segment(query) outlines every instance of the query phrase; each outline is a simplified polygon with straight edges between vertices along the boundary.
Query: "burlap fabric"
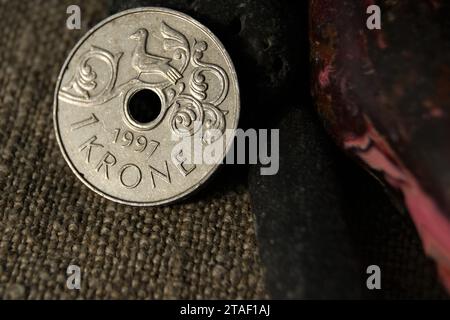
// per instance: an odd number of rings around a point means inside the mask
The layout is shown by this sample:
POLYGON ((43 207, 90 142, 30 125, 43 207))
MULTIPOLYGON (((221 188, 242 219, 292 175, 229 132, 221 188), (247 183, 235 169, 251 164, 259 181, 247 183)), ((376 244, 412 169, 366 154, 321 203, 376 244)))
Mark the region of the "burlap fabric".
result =
POLYGON ((100 1, 87 1, 82 4, 82 29, 73 31, 66 29, 66 8, 77 1, 0 1, 0 294, 0 298, 193 298, 267 298, 263 282, 263 272, 257 252, 253 215, 246 186, 236 168, 223 168, 199 194, 179 204, 158 208, 137 208, 113 203, 92 192, 77 179, 66 164, 56 143, 52 119, 53 94, 57 76, 66 56, 77 41, 87 30, 108 15, 106 4, 100 1), (67 290, 66 285, 66 268, 71 264, 80 265, 82 274, 81 290, 67 290))

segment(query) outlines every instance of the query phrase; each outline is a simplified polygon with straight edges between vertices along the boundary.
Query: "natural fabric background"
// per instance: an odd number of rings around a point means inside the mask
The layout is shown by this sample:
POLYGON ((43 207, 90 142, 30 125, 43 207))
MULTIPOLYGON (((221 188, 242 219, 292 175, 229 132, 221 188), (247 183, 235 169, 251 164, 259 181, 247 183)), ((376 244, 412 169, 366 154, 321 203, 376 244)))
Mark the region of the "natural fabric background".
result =
POLYGON ((88 29, 107 16, 106 4, 100 1, 82 2, 82 29, 73 31, 66 29, 66 8, 75 1, 0 1, 0 294, 0 298, 261 298, 267 297, 263 283, 263 271, 257 252, 253 215, 250 208, 248 192, 241 179, 234 179, 233 168, 225 168, 215 176, 206 189, 183 203, 159 208, 137 208, 113 203, 92 192, 77 179, 65 162, 55 140, 52 118, 53 93, 58 73, 67 55, 77 41, 88 29), (70 291, 66 287, 66 268, 71 264, 80 265, 82 273, 82 289, 70 291))

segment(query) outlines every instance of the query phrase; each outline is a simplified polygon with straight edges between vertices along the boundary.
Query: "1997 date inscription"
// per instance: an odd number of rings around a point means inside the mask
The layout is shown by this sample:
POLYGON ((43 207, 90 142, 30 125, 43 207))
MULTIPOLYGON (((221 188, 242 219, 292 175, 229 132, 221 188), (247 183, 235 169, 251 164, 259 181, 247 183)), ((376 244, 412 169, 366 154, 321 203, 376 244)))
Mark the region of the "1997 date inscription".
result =
MULTIPOLYGON (((150 162, 150 158, 155 152, 160 144, 158 141, 148 138, 144 135, 135 133, 129 130, 120 128, 116 128, 112 135, 113 140, 102 142, 95 133, 78 146, 78 152, 82 153, 86 164, 91 164, 91 168, 107 180, 110 180, 115 177, 125 189, 133 189, 140 185, 146 174, 150 180, 150 185, 155 189, 158 185, 156 182, 157 178, 167 184, 172 184, 171 169, 171 162, 184 178, 195 169, 195 165, 188 166, 184 163, 185 159, 179 156, 175 157, 170 161, 164 160, 158 167, 150 162), (111 143, 119 146, 128 152, 143 153, 146 155, 146 166, 142 168, 136 164, 131 162, 119 166, 118 155, 106 147, 107 143, 111 143)), ((96 115, 93 113, 87 118, 76 122, 71 125, 72 131, 75 131, 95 125, 100 122, 96 115)))

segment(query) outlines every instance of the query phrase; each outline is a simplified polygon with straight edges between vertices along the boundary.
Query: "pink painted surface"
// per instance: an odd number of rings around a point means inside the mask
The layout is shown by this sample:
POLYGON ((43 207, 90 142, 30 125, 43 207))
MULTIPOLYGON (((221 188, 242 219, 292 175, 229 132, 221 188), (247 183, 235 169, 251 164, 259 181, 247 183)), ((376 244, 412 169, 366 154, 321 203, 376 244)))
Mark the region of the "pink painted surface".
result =
POLYGON ((450 290, 450 222, 446 219, 438 206, 422 187, 410 172, 398 159, 392 150, 386 143, 367 118, 366 119, 368 131, 363 135, 356 137, 349 136, 344 139, 344 145, 346 149, 353 149, 356 155, 372 168, 383 173, 387 182, 402 192, 405 204, 409 211, 421 237, 425 252, 437 261, 439 274, 448 291, 450 290))

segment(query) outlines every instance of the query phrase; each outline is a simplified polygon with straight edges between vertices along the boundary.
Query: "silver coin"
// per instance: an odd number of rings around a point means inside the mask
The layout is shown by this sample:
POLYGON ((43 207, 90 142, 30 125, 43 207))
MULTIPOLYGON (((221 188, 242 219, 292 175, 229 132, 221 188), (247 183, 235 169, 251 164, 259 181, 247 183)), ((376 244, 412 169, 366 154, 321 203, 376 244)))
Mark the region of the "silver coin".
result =
POLYGON ((132 205, 157 205, 169 203, 186 196, 203 184, 217 168, 233 138, 228 132, 236 129, 240 109, 239 92, 235 70, 229 56, 220 42, 207 28, 187 15, 169 9, 148 7, 128 10, 112 16, 97 25, 84 36, 70 53, 59 75, 54 98, 54 122, 57 139, 65 159, 78 178, 94 191, 111 200, 132 205), (205 161, 195 153, 216 146, 224 148, 215 162, 205 161), (192 153, 192 145, 180 147, 181 138, 199 142, 201 147, 192 153))

